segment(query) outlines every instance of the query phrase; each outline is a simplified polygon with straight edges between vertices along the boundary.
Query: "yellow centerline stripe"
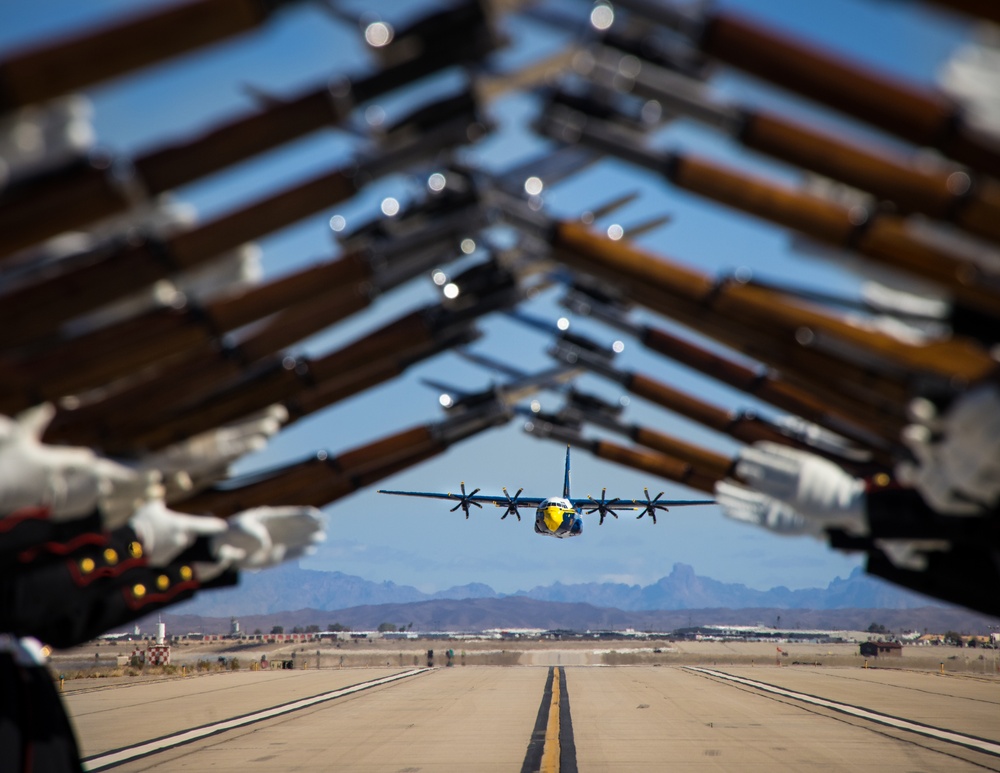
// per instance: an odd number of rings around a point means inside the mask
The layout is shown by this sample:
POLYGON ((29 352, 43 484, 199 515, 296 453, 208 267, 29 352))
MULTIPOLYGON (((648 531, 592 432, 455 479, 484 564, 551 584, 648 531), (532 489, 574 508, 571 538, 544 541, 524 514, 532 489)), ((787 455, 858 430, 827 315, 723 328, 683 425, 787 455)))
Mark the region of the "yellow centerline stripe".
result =
POLYGON ((542 759, 539 773, 557 773, 560 769, 561 754, 560 743, 560 669, 555 667, 553 674, 552 691, 542 759))

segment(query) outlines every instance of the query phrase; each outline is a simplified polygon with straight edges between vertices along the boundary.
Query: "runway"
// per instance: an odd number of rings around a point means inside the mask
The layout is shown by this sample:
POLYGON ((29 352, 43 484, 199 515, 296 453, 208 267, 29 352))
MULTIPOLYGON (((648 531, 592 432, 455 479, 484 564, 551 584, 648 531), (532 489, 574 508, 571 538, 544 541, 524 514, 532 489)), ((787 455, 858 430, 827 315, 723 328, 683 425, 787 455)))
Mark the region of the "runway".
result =
POLYGON ((768 770, 935 771, 1000 770, 1000 680, 880 669, 757 666, 691 667, 687 666, 563 667, 461 667, 429 669, 337 669, 224 673, 66 693, 66 699, 89 770, 144 771, 329 771, 497 771, 768 770))

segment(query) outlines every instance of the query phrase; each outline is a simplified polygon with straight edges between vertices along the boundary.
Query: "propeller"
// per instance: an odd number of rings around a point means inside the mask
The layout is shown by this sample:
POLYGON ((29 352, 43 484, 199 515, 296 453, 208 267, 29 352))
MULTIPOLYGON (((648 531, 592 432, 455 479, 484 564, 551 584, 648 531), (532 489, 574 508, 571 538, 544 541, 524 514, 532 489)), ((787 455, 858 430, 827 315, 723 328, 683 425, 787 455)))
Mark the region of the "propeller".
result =
POLYGON ((646 499, 646 507, 637 517, 639 520, 647 514, 649 514, 654 525, 656 524, 656 510, 659 509, 667 513, 668 507, 658 504, 658 502, 665 492, 660 492, 656 497, 651 500, 648 493, 648 488, 643 489, 646 499))
POLYGON ((606 488, 602 488, 602 495, 599 502, 591 496, 587 496, 596 506, 585 513, 590 514, 595 512, 599 512, 599 525, 603 525, 604 520, 607 515, 612 515, 616 520, 618 516, 611 507, 621 501, 617 497, 606 502, 606 488))
POLYGON ((502 489, 507 501, 507 511, 501 516, 501 520, 504 520, 509 514, 514 514, 519 522, 522 520, 519 514, 517 501, 519 496, 524 489, 520 487, 512 499, 505 486, 502 489))
POLYGON ((466 520, 467 518, 468 520, 470 512, 469 508, 471 504, 481 509, 482 509, 482 505, 478 502, 472 500, 471 498, 481 490, 478 487, 466 495, 464 480, 461 484, 461 496, 458 503, 455 507, 451 508, 450 512, 456 512, 460 507, 464 511, 466 520))

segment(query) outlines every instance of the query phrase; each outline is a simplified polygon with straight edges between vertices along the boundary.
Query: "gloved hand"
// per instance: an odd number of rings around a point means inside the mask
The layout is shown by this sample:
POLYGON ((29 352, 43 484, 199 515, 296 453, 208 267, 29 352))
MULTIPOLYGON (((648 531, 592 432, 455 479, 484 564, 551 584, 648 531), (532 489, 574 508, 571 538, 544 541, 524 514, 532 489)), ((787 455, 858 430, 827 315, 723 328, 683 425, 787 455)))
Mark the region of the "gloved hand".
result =
POLYGON ((992 384, 983 384, 959 396, 946 411, 941 412, 929 401, 921 399, 912 401, 909 412, 914 422, 903 429, 902 440, 914 454, 916 461, 897 464, 896 473, 900 479, 918 490, 929 505, 942 514, 957 515, 976 515, 996 507, 1000 499, 1000 388, 992 384))
POLYGON ((125 523, 135 510, 136 503, 144 499, 159 480, 159 474, 133 470, 97 456, 87 448, 53 446, 42 444, 39 440, 55 413, 54 406, 46 403, 23 412, 15 420, 0 416, 0 514, 6 514, 23 507, 43 505, 50 508, 54 520, 70 520, 83 517, 99 506, 106 528, 113 529, 125 523))
POLYGON ((315 545, 326 539, 322 517, 317 508, 290 506, 286 507, 260 507, 243 511, 228 520, 229 530, 213 539, 213 546, 231 546, 245 551, 245 556, 235 562, 238 567, 246 569, 265 568, 312 552, 315 545))
POLYGON ((143 547, 143 554, 152 566, 166 566, 177 556, 193 544, 198 537, 218 535, 228 530, 226 520, 212 516, 198 516, 179 513, 169 510, 161 499, 153 499, 142 505, 129 521, 143 547))
POLYGON ((805 518, 788 505, 763 493, 725 481, 720 481, 715 484, 715 497, 725 516, 729 518, 762 527, 783 535, 796 536, 803 535, 822 536, 822 530, 816 522, 805 518))
POLYGON ((865 482, 853 477, 832 462, 812 454, 773 443, 761 441, 740 451, 736 472, 748 485, 787 504, 804 517, 813 521, 821 528, 829 527, 846 529, 861 536, 868 533, 865 515, 865 482))
POLYGON ((309 554, 315 550, 315 545, 325 540, 322 515, 313 507, 288 506, 284 507, 262 507, 246 510, 228 519, 226 531, 218 534, 212 539, 212 551, 217 559, 215 563, 196 563, 195 570, 201 581, 211 580, 227 568, 256 569, 268 567, 309 554))
POLYGON ((244 420, 199 434, 185 441, 174 444, 156 453, 143 457, 138 465, 142 469, 159 471, 164 477, 168 500, 181 491, 188 492, 204 487, 225 476, 226 471, 230 464, 244 455, 265 448, 268 439, 276 433, 288 417, 287 409, 279 403, 244 420))

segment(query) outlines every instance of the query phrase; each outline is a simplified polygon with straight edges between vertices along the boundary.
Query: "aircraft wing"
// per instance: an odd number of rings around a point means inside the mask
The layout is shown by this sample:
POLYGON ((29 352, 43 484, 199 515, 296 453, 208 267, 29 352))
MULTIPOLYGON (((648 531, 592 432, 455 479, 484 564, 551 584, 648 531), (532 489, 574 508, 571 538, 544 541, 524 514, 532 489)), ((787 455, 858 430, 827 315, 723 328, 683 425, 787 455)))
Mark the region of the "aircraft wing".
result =
MULTIPOLYGON (((448 500, 459 502, 466 501, 471 503, 492 504, 498 507, 508 507, 510 503, 508 497, 503 494, 496 496, 476 494, 464 495, 460 493, 425 492, 385 490, 377 490, 377 493, 394 495, 418 497, 448 500)), ((538 507, 544 499, 516 496, 516 505, 528 508, 538 507)))
MULTIPOLYGON (((716 504, 715 500, 666 500, 658 499, 653 502, 660 508, 672 507, 716 504)), ((648 502, 641 500, 618 499, 604 503, 616 510, 633 510, 646 507, 648 502)), ((571 498, 570 501, 575 508, 596 508, 599 501, 595 498, 571 498)))

